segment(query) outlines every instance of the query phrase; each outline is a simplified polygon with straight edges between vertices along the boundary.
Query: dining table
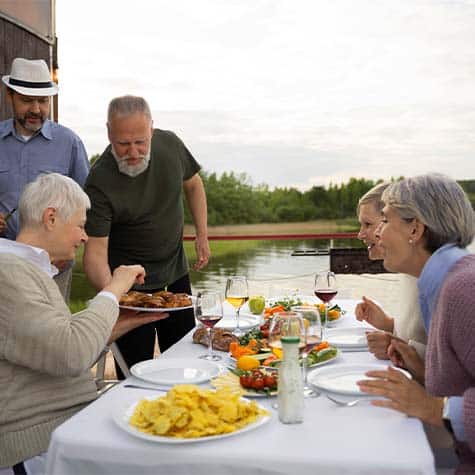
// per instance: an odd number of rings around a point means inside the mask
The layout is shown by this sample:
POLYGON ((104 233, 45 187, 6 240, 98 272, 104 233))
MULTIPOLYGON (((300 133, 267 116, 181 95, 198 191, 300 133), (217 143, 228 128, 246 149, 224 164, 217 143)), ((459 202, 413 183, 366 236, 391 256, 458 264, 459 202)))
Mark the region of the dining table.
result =
MULTIPOLYGON (((53 433, 48 452, 46 474, 51 475, 103 474, 118 475, 140 474, 145 475, 173 474, 216 475, 275 475, 291 474, 304 475, 327 474, 435 474, 434 458, 421 421, 390 409, 373 406, 369 397, 362 397, 359 403, 350 407, 337 405, 325 396, 324 391, 318 396, 304 399, 304 421, 297 424, 283 424, 279 420, 275 397, 262 397, 254 399, 271 413, 269 421, 250 430, 227 437, 179 443, 168 443, 161 440, 144 440, 124 430, 116 421, 117 415, 123 414, 131 405, 145 397, 164 396, 167 388, 144 381, 133 375, 115 386, 57 428, 53 433)), ((335 360, 323 366, 308 371, 335 371, 343 365, 371 365, 388 366, 389 361, 378 360, 364 348, 357 351, 345 348, 335 360)), ((192 332, 159 356, 160 360, 183 358, 197 358, 207 350, 204 346, 192 343, 192 332)), ((353 314, 356 301, 348 299, 336 300, 344 312, 334 328, 369 328, 367 324, 358 322, 353 314)), ((226 353, 222 353, 222 371, 230 361, 226 353)), ((210 383, 199 384, 206 388, 210 383)))

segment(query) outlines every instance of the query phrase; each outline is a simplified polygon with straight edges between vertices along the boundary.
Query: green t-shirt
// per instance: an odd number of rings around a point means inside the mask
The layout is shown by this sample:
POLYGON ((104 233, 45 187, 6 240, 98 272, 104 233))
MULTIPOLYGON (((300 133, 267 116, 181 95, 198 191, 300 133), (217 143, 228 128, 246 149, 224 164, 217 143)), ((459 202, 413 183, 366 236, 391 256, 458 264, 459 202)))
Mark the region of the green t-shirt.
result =
POLYGON ((199 171, 199 165, 180 139, 172 132, 155 129, 152 138, 150 163, 146 171, 133 178, 119 172, 116 160, 112 156, 110 144, 91 170, 85 185, 85 190, 91 200, 91 207, 87 215, 86 231, 90 237, 109 237, 108 257, 111 270, 123 264, 142 264, 147 272, 144 286, 139 287, 143 290, 166 286, 187 274, 188 266, 182 243, 184 214, 182 195, 183 181, 189 179, 199 171))

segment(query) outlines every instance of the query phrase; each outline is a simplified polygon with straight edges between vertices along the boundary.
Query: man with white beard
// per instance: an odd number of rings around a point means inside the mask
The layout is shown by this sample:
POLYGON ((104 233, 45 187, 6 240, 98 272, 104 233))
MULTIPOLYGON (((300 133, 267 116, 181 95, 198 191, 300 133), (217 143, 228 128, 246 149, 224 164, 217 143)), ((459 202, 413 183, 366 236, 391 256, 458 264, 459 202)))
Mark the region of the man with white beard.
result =
MULTIPOLYGON (((86 227, 89 238, 84 255, 84 269, 88 278, 96 289, 102 289, 110 280, 112 271, 118 266, 129 263, 140 264, 146 269, 145 285, 133 287, 139 291, 154 292, 165 288, 172 292, 184 292, 191 294, 187 260, 183 248, 183 190, 196 230, 195 250, 197 255, 196 270, 206 266, 210 254, 207 235, 207 207, 204 186, 198 173, 200 166, 179 138, 172 132, 153 128, 152 116, 147 102, 142 97, 124 96, 113 99, 109 105, 107 127, 110 144, 93 166, 86 182, 85 189, 91 200, 91 208, 88 213, 86 227)), ((156 331, 161 351, 165 350, 185 335, 195 325, 193 310, 174 312, 173 318, 143 326, 116 341, 128 366, 153 357, 156 331)), ((116 364, 117 374, 122 378, 122 373, 116 364)))

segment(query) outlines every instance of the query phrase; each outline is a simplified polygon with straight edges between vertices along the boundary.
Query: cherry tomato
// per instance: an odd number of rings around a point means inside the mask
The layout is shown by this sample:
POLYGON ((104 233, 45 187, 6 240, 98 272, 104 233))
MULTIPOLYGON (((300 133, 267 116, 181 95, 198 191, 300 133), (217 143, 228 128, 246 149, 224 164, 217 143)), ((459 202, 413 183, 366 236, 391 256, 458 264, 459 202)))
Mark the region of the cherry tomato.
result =
POLYGON ((263 389, 265 385, 264 383, 264 379, 260 377, 259 377, 255 379, 254 378, 253 384, 253 388, 256 390, 261 390, 263 389))
POLYGON ((273 376, 271 375, 267 375, 263 377, 264 382, 264 386, 270 388, 274 388, 277 384, 276 378, 273 376))
POLYGON ((240 378, 240 384, 245 388, 252 388, 254 379, 252 376, 248 375, 241 375, 240 378))

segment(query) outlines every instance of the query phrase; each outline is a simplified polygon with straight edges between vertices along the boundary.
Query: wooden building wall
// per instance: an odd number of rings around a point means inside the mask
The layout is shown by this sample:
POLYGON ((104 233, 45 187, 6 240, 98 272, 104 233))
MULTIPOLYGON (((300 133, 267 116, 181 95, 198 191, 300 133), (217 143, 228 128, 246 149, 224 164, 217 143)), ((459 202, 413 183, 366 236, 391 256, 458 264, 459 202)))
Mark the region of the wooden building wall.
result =
MULTIPOLYGON (((51 71, 52 46, 43 40, 19 26, 0 16, 0 77, 10 73, 10 69, 12 61, 15 57, 22 57, 28 59, 44 59, 49 66, 51 71)), ((5 88, 1 81, 0 96, 0 121, 12 116, 10 109, 7 105, 6 99, 5 88)))

